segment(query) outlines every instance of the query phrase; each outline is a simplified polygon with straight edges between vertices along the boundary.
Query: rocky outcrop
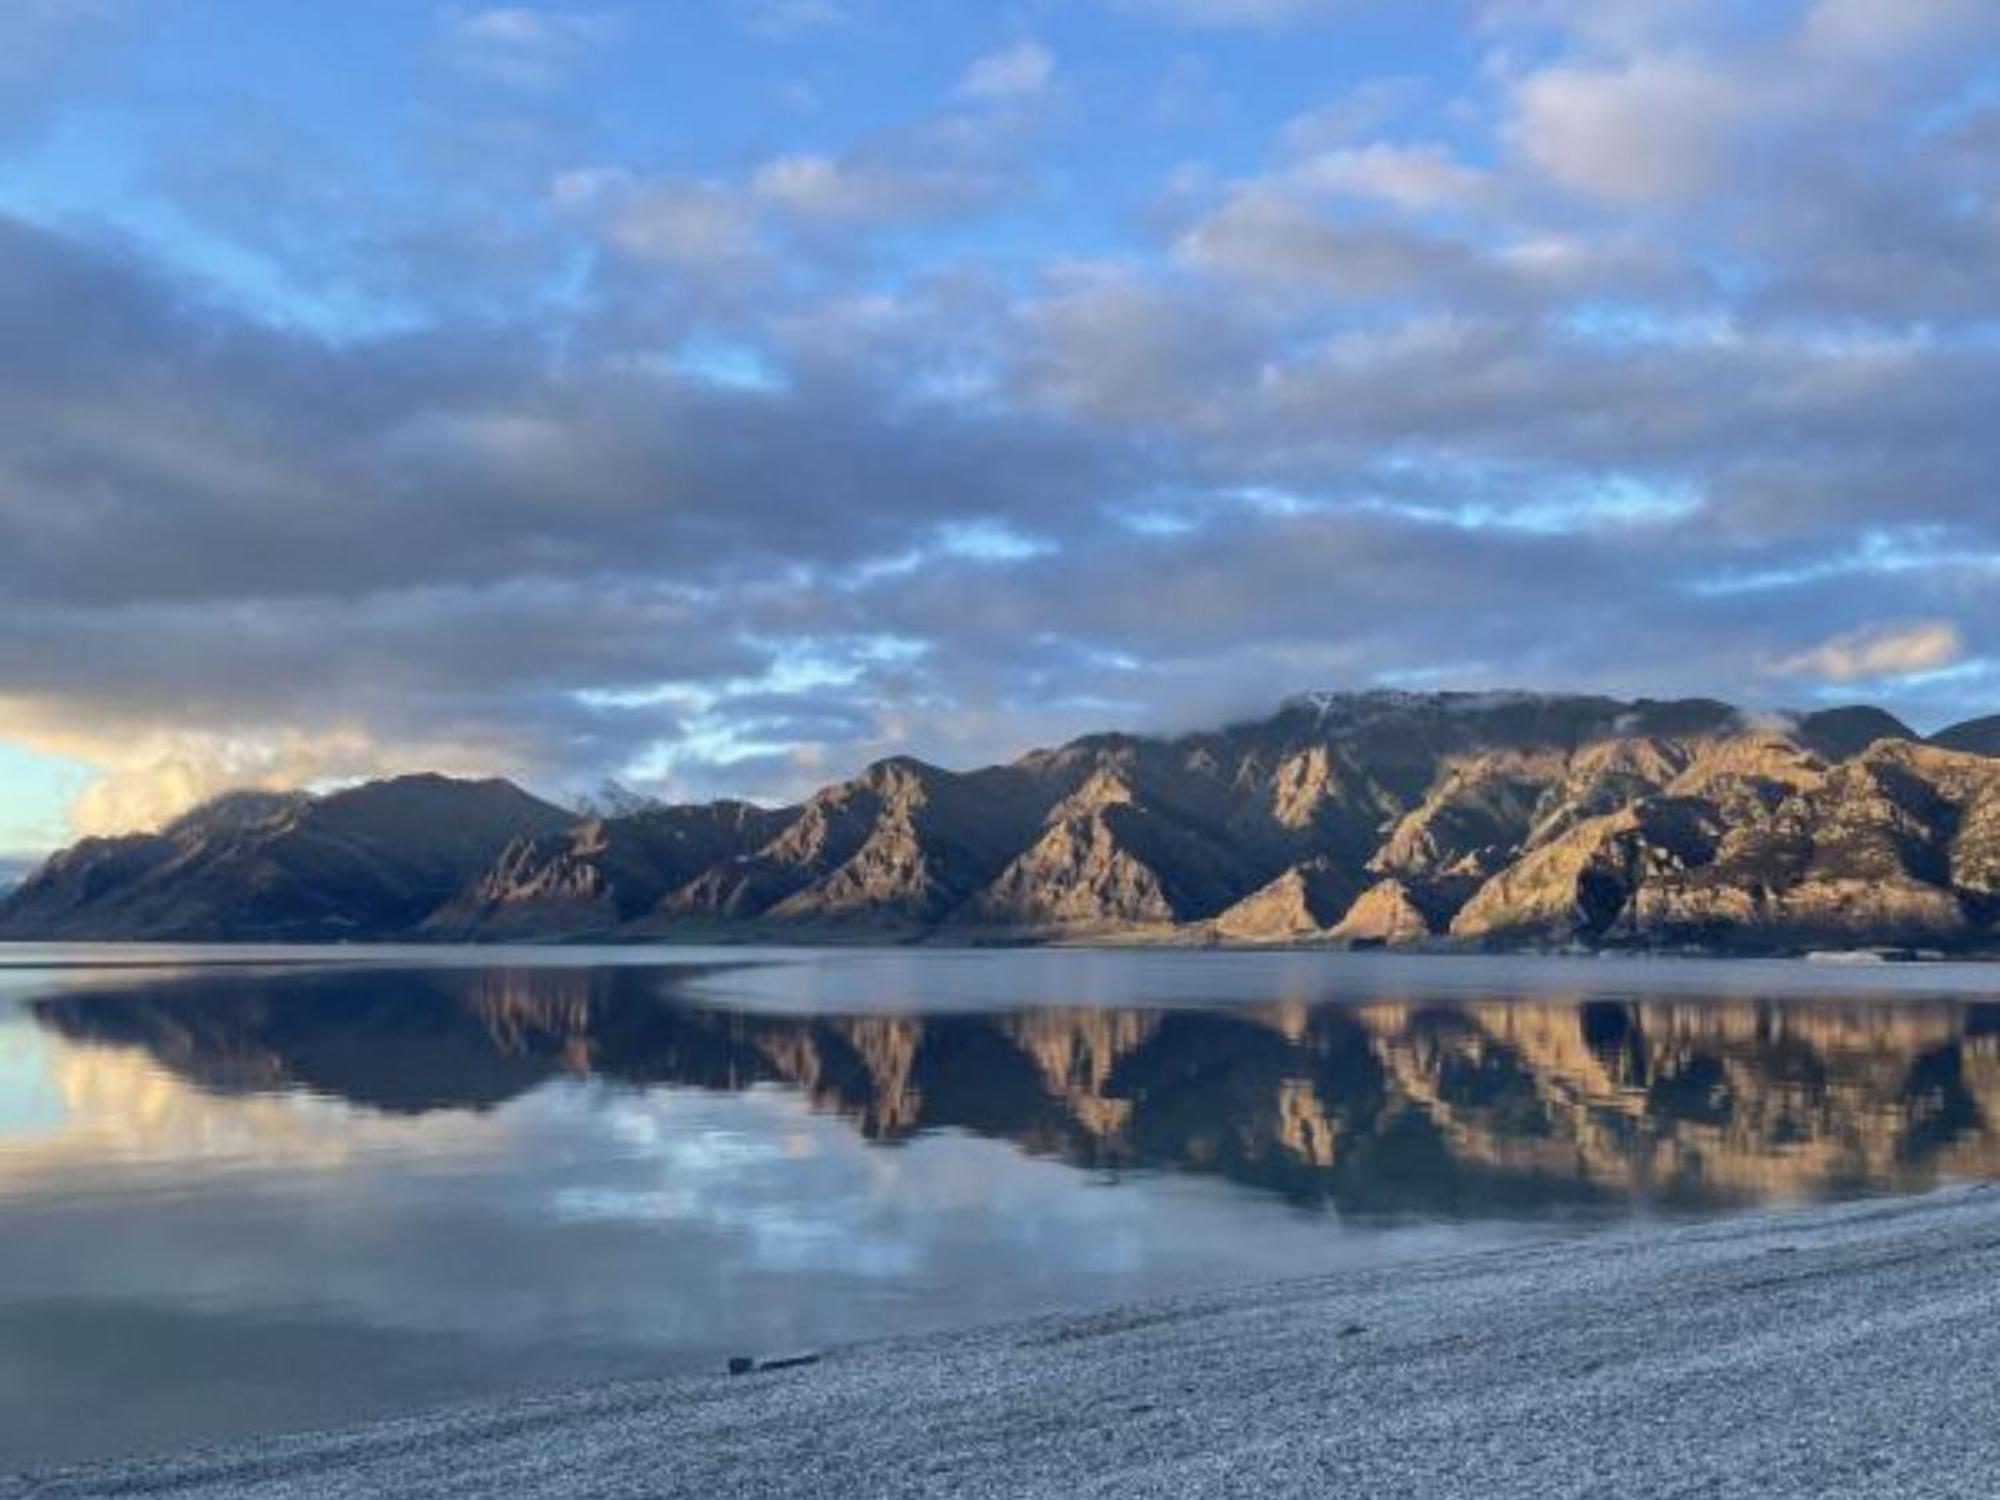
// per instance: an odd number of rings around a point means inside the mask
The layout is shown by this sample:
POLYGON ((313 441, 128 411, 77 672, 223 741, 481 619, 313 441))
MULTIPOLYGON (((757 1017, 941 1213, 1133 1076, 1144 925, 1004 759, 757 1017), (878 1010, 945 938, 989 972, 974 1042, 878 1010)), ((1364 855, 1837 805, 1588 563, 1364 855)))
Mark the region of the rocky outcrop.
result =
POLYGON ((959 776, 908 758, 880 763, 861 778, 873 800, 869 825, 850 855, 769 910, 778 920, 833 923, 880 921, 921 926, 937 923, 990 883, 1027 836, 1046 807, 1046 794, 1031 779, 1004 767, 959 776))
POLYGON ((1494 875, 1454 917, 1449 931, 1456 938, 1487 942, 1498 939, 1560 945, 1589 944, 1604 938, 1622 917, 1635 889, 1712 860, 1721 828, 1714 807, 1693 799, 1652 797, 1626 809, 1578 822, 1494 875))
POLYGON ((1971 925, 1951 868, 1951 854, 1965 805, 1987 794, 2000 776, 2000 765, 1981 757, 1961 757, 1902 741, 1877 740, 1858 757, 1830 768, 1759 815, 1730 820, 1712 860, 1648 880, 1634 889, 1623 929, 1638 940, 1747 947, 1829 944, 1952 944, 1969 936, 1971 925))
MULTIPOLYGON (((1755 719, 1709 699, 1628 702, 1587 696, 1373 692, 1294 699, 1269 718, 1175 738, 1098 734, 980 771, 954 772, 905 757, 884 760, 792 807, 660 806, 627 796, 572 817, 505 785, 409 777, 323 797, 249 795, 220 800, 159 832, 85 842, 57 855, 0 904, 0 935, 19 937, 938 938, 957 941, 1156 937, 1187 941, 1682 947, 1778 952, 1825 946, 1993 947, 2000 914, 2000 759, 1917 739, 1894 717, 1863 707, 1755 719)), ((1970 721, 1938 739, 1983 744, 1986 721, 1970 721)))
POLYGON ((643 925, 666 930, 685 920, 752 921, 778 925, 919 928, 938 923, 991 881, 1029 836, 1051 795, 1044 784, 1010 767, 959 775, 906 757, 879 762, 852 780, 821 792, 793 813, 779 815, 776 834, 754 851, 723 860, 665 896, 643 925))
POLYGON ((1544 798, 1563 773, 1563 754, 1551 751, 1532 754, 1506 750, 1452 762, 1421 803, 1394 824, 1385 842, 1367 864, 1368 874, 1396 879, 1425 910, 1434 925, 1445 922, 1483 882, 1510 861, 1525 842, 1544 798))
POLYGON ((960 925, 1019 931, 1091 931, 1169 925, 1210 916, 1242 889, 1242 859, 1223 833, 1198 815, 1141 788, 1143 769, 1116 755, 1052 807, 1027 848, 1004 866, 989 886, 975 895, 956 918, 960 925))
POLYGON ((1328 935, 1332 940, 1356 946, 1399 946, 1424 942, 1441 929, 1442 913, 1426 912, 1410 889, 1399 880, 1389 879, 1377 882, 1362 893, 1328 935))
POLYGON ((1243 942, 1281 942, 1328 936, 1356 899, 1355 883, 1328 859, 1321 858, 1291 866, 1266 885, 1231 905, 1213 920, 1214 934, 1222 939, 1243 942))

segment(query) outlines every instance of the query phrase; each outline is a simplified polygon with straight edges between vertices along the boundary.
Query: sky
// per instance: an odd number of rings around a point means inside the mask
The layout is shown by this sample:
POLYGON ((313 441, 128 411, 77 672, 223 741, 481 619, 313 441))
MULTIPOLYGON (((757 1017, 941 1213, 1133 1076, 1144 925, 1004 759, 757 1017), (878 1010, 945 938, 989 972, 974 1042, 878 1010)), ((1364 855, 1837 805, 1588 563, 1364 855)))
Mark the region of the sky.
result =
POLYGON ((1262 711, 1301 689, 1503 687, 1721 696, 1758 708, 1875 700, 1929 729, 2000 705, 2000 7, 1977 0, 640 0, 495 6, 424 0, 8 0, 0 6, 0 858, 157 821, 234 785, 319 785, 416 768, 508 775, 560 795, 616 779, 655 796, 789 798, 886 753, 975 765, 1093 728, 1179 729, 1262 711))

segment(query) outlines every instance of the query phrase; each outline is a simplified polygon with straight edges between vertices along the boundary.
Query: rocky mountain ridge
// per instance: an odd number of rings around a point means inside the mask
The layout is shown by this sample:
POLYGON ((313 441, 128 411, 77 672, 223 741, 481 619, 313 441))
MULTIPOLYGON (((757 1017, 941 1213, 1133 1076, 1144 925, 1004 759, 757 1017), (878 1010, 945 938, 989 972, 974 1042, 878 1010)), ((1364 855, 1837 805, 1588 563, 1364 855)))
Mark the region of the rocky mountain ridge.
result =
POLYGON ((1297 697, 1267 719, 1171 738, 1097 734, 1002 765, 955 773, 904 756, 882 761, 792 807, 644 805, 580 818, 502 783, 409 776, 324 796, 240 794, 200 809, 158 833, 85 841, 55 856, 0 905, 0 937, 19 939, 609 939, 712 938, 1139 941, 1794 951, 1819 947, 1894 946, 1961 951, 2000 950, 2000 770, 1990 720, 1972 720, 1925 740, 1881 710, 1856 706, 1800 716, 1750 716, 1716 700, 1631 701, 1576 695, 1371 692, 1297 697))

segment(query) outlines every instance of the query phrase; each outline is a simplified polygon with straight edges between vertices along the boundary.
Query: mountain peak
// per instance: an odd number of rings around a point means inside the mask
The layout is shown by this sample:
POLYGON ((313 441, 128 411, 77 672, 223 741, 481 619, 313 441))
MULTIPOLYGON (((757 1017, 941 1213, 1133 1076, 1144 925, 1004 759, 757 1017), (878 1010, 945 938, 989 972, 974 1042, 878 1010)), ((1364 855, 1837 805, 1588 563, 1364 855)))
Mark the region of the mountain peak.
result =
POLYGON ((1795 719, 1794 734, 1804 744, 1831 759, 1844 759, 1859 753, 1878 740, 1917 740, 1915 732, 1898 718, 1877 707, 1856 704, 1837 707, 1803 714, 1795 719))

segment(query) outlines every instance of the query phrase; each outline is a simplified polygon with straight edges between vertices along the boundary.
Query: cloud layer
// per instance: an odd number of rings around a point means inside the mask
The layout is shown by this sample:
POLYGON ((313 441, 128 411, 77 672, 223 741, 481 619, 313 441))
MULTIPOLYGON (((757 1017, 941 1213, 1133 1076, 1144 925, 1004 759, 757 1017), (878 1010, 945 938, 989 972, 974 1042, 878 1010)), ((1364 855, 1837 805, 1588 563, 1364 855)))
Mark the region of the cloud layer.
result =
MULTIPOLYGON (((1991 707, 2000 519, 2000 116, 1992 67, 2000 13, 1974 0, 1823 0, 1779 6, 1493 0, 1429 19, 1420 72, 1349 5, 1123 0, 1025 34, 926 36, 934 81, 879 117, 827 119, 856 46, 894 46, 896 11, 797 2, 737 7, 735 45, 785 58, 794 127, 681 152, 589 117, 599 71, 671 41, 620 9, 444 7, 408 46, 453 117, 411 123, 393 168, 343 147, 314 167, 283 132, 235 152, 173 151, 78 212, 16 187, 0 203, 0 739, 97 768, 79 826, 142 824, 223 785, 335 779, 423 763, 515 773, 551 790, 617 775, 669 795, 785 795, 880 752, 983 760, 1089 726, 1190 724, 1318 684, 1530 685, 1733 694, 1753 704, 1870 695, 1930 722, 1991 707), (1150 168, 1076 161, 1198 70, 1227 140, 1194 125, 1150 168), (1333 48, 1366 24, 1384 64, 1274 107, 1247 89, 1268 49, 1333 48), (1105 43, 1126 33, 1156 50, 1157 78, 1105 43)), ((47 160, 67 109, 164 107, 73 59, 136 19, 116 5, 38 0, 0 26, 74 85, 0 119, 20 161, 47 160)), ((176 105, 174 140, 220 127, 176 105)))

